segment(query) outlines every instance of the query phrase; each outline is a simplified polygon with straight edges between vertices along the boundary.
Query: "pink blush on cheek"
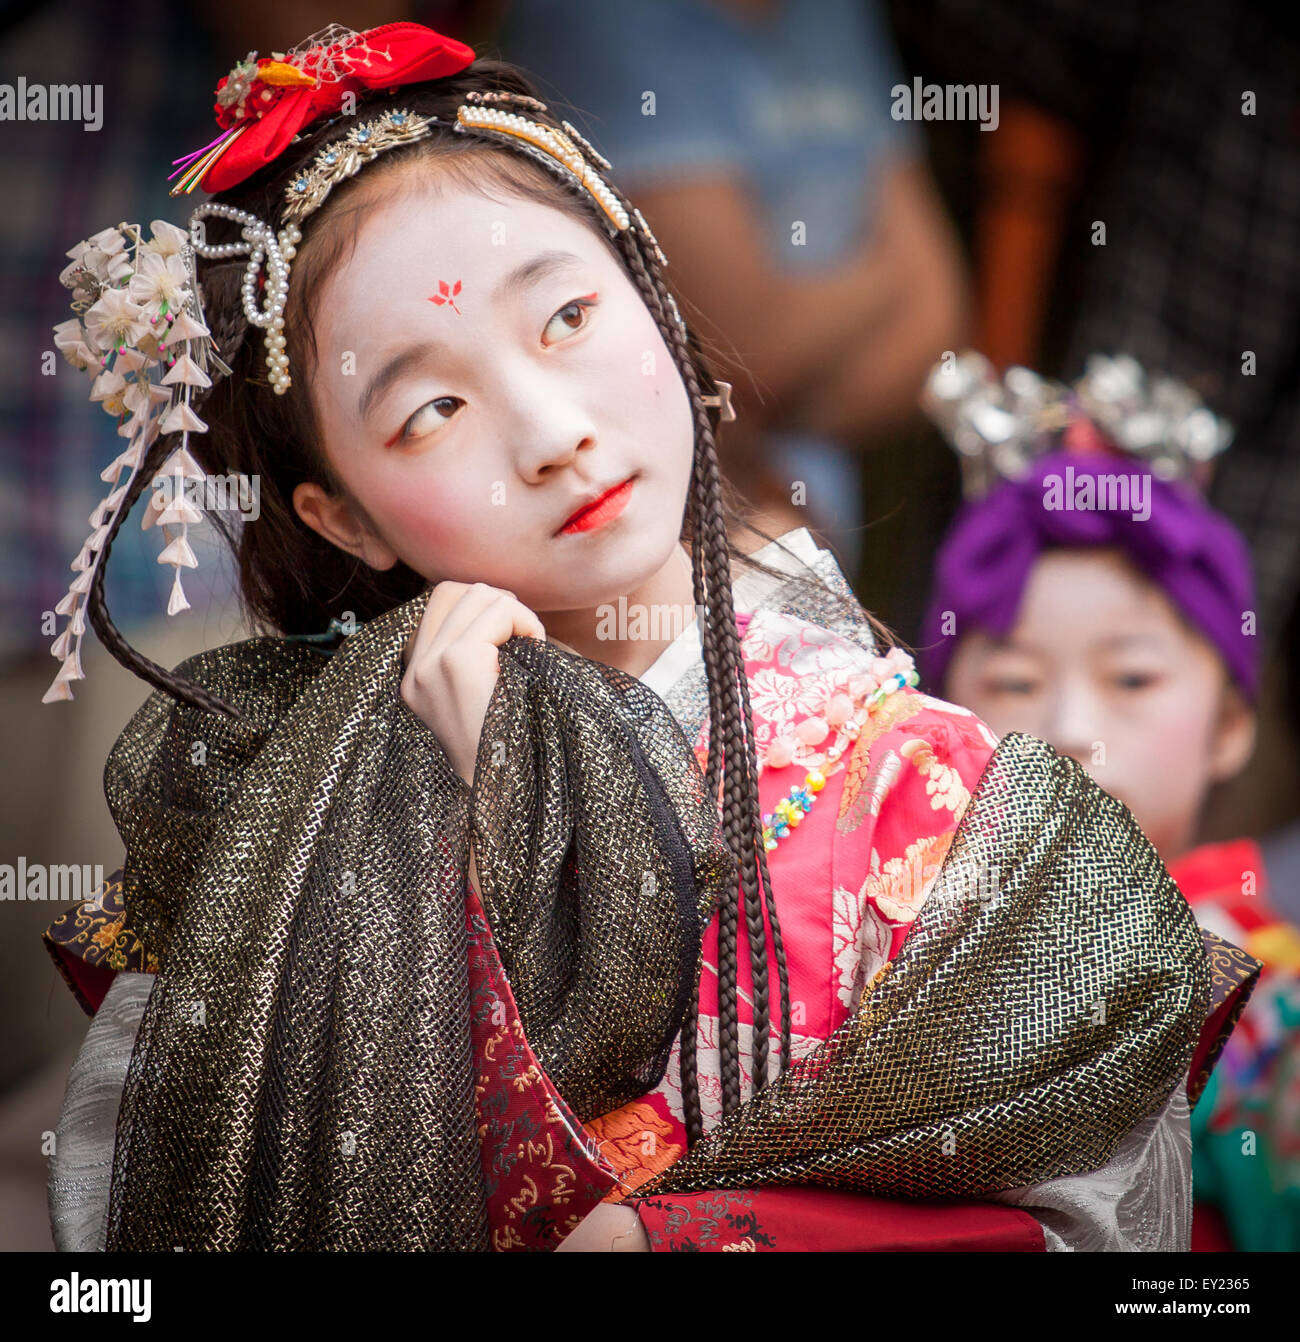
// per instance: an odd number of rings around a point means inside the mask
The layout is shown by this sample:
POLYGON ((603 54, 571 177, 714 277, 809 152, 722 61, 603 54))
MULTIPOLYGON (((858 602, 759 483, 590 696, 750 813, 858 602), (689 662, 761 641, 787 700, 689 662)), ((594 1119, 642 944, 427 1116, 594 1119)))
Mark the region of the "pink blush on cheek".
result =
MULTIPOLYGON (((445 574, 474 566, 474 556, 485 549, 485 535, 499 534, 499 526, 491 526, 491 502, 476 508, 475 503, 484 496, 477 490, 457 492, 446 488, 408 488, 397 489, 391 497, 373 501, 375 506, 363 499, 391 546, 408 565, 420 572, 445 574)), ((507 510, 495 509, 498 514, 507 510)))

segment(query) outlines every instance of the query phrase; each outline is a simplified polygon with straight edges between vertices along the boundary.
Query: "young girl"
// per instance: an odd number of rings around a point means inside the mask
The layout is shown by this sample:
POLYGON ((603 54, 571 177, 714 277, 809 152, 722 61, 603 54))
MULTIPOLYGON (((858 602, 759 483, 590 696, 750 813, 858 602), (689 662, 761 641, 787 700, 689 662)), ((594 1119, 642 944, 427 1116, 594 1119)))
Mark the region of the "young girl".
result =
MULTIPOLYGON (((1153 451, 1150 410, 1140 378, 1122 404, 1095 404, 1095 391, 1124 370, 1097 359, 1074 397, 1060 446, 1036 459, 1026 472, 973 499, 953 525, 938 554, 923 657, 928 683, 971 706, 999 732, 1029 732, 1076 760, 1132 811, 1204 925, 1265 964, 1256 989, 1193 1115, 1195 1215, 1192 1248, 1300 1249, 1300 1151, 1295 1107, 1300 1103, 1300 933, 1271 908, 1265 868, 1254 840, 1194 845, 1214 784, 1228 780, 1247 764, 1256 735, 1258 637, 1247 545, 1187 480, 1167 481, 1116 443, 1141 432, 1153 451), (1129 509, 1051 506, 1068 480, 1073 502, 1102 499, 1104 481, 1133 481, 1129 509)), ((1170 453, 1185 424, 1168 420, 1170 453)), ((1040 447, 1058 445, 1057 432, 1042 435, 1040 447)), ((941 418, 955 428, 951 401, 941 418)), ((968 407, 989 389, 968 392, 968 407)))
POLYGON ((192 219, 190 249, 161 224, 148 244, 127 227, 92 237, 66 273, 86 318, 62 340, 133 436, 73 580, 53 697, 69 697, 85 615, 121 661, 159 688, 125 730, 106 766, 105 788, 128 851, 120 876, 48 931, 50 949, 95 1019, 70 1084, 51 1184, 57 1243, 107 1248, 1158 1248, 1186 1243, 1188 1173, 1179 1142, 1202 1063, 1225 1037, 1195 920, 1128 813, 1039 740, 995 737, 973 713, 915 692, 910 659, 855 602, 832 558, 796 530, 745 563, 734 550, 713 435, 730 410, 665 283, 658 245, 597 154, 540 103, 520 73, 414 24, 355 34, 332 28, 278 59, 242 62, 218 88, 219 136, 181 178, 217 193, 192 219), (260 483, 258 520, 228 528, 248 609, 267 635, 194 657, 169 674, 126 646, 103 608, 103 559, 127 511, 154 478, 166 562, 187 564, 194 482, 237 473, 260 483))

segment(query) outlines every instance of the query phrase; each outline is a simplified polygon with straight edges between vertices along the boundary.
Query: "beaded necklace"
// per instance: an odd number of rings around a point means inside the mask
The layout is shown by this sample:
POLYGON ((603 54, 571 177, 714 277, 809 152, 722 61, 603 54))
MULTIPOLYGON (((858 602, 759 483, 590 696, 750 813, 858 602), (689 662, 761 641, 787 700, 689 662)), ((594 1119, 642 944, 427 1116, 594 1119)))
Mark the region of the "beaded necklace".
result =
MULTIPOLYGON (((913 669, 906 672, 896 672, 869 695, 853 718, 840 729, 847 742, 833 747, 826 754, 826 767, 807 769, 803 782, 791 788, 786 796, 776 804, 773 811, 762 815, 764 848, 770 852, 799 825, 829 778, 844 767, 841 756, 857 738, 873 707, 890 694, 907 685, 915 687, 919 681, 919 674, 913 669)), ((773 762, 769 754, 768 762, 771 767, 785 767, 773 762)))

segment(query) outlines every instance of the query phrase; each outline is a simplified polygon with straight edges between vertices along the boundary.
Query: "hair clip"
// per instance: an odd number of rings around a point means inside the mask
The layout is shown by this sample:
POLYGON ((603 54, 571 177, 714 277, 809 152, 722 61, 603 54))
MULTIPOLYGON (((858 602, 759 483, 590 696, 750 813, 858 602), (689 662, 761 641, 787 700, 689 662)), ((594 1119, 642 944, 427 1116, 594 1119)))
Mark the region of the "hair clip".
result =
POLYGON ((728 422, 736 420, 737 416, 731 402, 732 385, 724 381, 714 381, 719 394, 701 397, 701 403, 707 407, 719 409, 720 414, 720 422, 728 422))
POLYGON ((531 96, 508 90, 481 91, 475 90, 466 94, 466 101, 473 103, 514 103, 546 114, 549 110, 545 103, 531 96))

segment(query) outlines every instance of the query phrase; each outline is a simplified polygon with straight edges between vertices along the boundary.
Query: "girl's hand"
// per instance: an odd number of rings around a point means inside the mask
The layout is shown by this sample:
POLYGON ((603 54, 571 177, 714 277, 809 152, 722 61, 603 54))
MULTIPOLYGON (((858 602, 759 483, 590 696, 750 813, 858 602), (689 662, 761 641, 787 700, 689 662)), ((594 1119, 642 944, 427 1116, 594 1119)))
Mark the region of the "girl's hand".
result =
POLYGON ((472 788, 478 747, 486 712, 499 672, 499 646, 517 634, 546 640, 546 632, 538 616, 515 598, 513 593, 479 583, 471 585, 446 581, 435 586, 419 626, 404 649, 406 669, 401 686, 402 699, 436 735, 459 774, 472 788))

